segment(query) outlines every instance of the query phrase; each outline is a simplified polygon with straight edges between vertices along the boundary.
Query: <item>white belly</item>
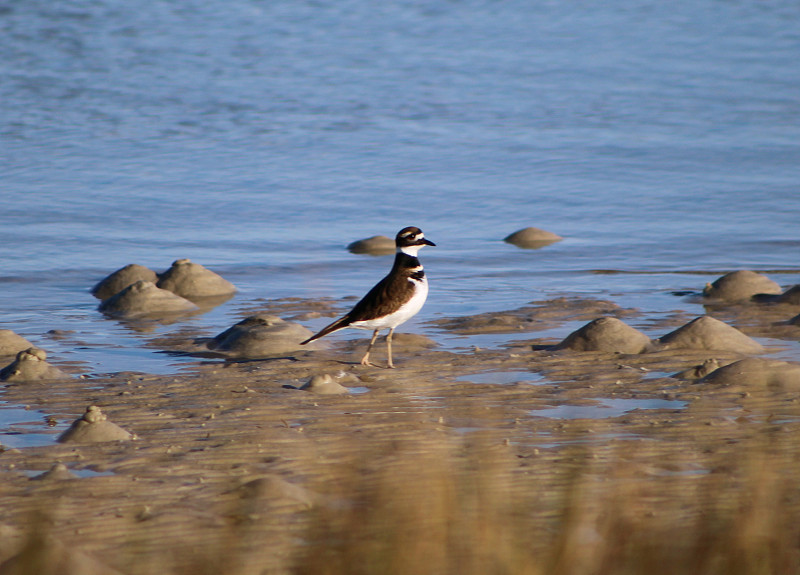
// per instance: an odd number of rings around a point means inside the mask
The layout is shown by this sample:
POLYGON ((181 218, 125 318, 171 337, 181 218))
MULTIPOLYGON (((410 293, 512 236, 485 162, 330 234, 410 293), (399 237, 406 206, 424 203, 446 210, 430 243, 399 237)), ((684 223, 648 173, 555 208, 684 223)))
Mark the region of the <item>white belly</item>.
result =
POLYGON ((416 280, 410 279, 416 286, 414 296, 401 308, 395 312, 385 317, 351 323, 349 327, 372 330, 379 329, 395 328, 408 320, 419 312, 427 299, 428 291, 427 277, 421 280, 416 280))

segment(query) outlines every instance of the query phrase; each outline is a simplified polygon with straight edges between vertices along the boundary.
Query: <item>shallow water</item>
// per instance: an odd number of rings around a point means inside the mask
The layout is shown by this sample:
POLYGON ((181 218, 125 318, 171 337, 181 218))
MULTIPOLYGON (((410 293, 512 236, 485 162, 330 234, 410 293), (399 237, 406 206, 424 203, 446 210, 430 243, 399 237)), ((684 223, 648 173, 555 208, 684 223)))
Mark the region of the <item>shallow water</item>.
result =
POLYGON ((603 398, 593 405, 571 405, 567 404, 530 411, 532 416, 560 419, 600 419, 616 417, 635 410, 658 409, 682 409, 687 406, 685 401, 657 399, 636 399, 614 398, 603 398))
POLYGON ((476 383, 507 384, 514 384, 519 383, 530 384, 547 383, 543 375, 535 373, 522 371, 506 371, 504 372, 484 372, 466 375, 457 378, 458 381, 464 381, 476 383))
MULTIPOLYGON (((426 309, 402 329, 424 333, 451 348, 502 345, 510 336, 452 337, 424 324, 439 317, 515 308, 528 302, 566 294, 606 298, 645 311, 643 322, 679 310, 702 314, 702 307, 671 292, 697 291, 724 272, 742 268, 766 271, 784 287, 800 282, 798 217, 800 169, 800 6, 787 0, 766 3, 613 1, 593 4, 511 1, 336 3, 197 0, 191 3, 53 2, 34 0, 0 6, 0 328, 12 329, 47 350, 54 362, 71 362, 87 373, 127 370, 166 373, 180 369, 183 360, 144 346, 150 338, 189 324, 213 336, 238 320, 237 311, 260 298, 358 296, 389 268, 390 259, 350 255, 343 247, 353 240, 418 224, 438 246, 421 253, 432 285, 426 309), (236 297, 209 313, 144 334, 100 315, 88 291, 95 282, 126 263, 138 263, 160 271, 185 256, 218 272, 241 288, 236 297), (529 225, 561 234, 565 240, 539 250, 521 250, 500 241, 508 234, 529 225), (71 332, 61 339, 46 335, 54 329, 71 332)), ((791 343, 780 357, 800 360, 798 345, 791 343)), ((326 320, 306 322, 314 330, 326 320)))

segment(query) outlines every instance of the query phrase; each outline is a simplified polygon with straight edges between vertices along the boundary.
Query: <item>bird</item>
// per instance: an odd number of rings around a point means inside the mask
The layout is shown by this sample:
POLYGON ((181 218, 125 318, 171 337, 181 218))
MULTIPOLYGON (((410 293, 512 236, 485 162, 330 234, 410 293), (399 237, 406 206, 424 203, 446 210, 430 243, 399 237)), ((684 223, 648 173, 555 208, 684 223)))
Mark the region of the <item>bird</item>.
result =
POLYGON ((399 231, 395 237, 396 255, 391 271, 380 281, 345 315, 323 328, 317 333, 299 344, 304 345, 329 334, 345 328, 352 328, 374 330, 365 354, 360 361, 361 365, 377 367, 369 359, 370 353, 380 331, 389 328, 386 338, 388 360, 388 368, 394 368, 391 343, 394 330, 419 312, 427 299, 428 291, 428 284, 423 267, 417 256, 420 249, 426 246, 435 246, 418 227, 408 226, 399 231))

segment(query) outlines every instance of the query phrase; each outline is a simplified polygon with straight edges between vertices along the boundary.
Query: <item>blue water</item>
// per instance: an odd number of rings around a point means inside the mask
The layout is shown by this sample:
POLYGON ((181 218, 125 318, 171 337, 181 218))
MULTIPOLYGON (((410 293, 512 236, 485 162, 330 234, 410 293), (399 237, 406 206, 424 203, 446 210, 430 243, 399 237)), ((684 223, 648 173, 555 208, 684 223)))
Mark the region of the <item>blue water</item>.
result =
POLYGON ((800 4, 792 0, 745 2, 715 0, 570 2, 508 0, 340 2, 227 0, 129 2, 30 0, 0 3, 0 328, 13 329, 46 349, 55 362, 72 361, 88 373, 124 370, 170 373, 181 361, 144 346, 149 337, 190 324, 214 335, 238 320, 237 311, 260 298, 357 296, 386 272, 391 259, 352 255, 343 248, 354 240, 418 224, 438 246, 421 253, 432 285, 427 307, 403 328, 447 339, 425 321, 439 317, 513 308, 533 300, 569 294, 608 298, 652 316, 682 309, 702 314, 702 307, 672 295, 675 290, 697 290, 723 272, 738 269, 763 270, 784 286, 800 283, 800 4), (130 262, 161 270, 185 256, 218 272, 241 288, 236 298, 207 314, 141 334, 100 315, 87 289, 104 276, 130 262), (565 236, 564 241, 540 250, 520 250, 501 241, 508 233, 533 225, 565 236), (59 341, 45 336, 50 329, 72 330, 73 336, 59 341), (618 270, 624 274, 599 275, 594 270, 618 270))
POLYGON ((562 405, 533 410, 529 413, 534 416, 561 419, 600 419, 617 417, 635 410, 658 409, 668 409, 675 410, 682 409, 687 405, 684 401, 656 399, 602 398, 596 405, 562 405))
POLYGON ((35 410, 30 410, 25 407, 8 406, 6 401, 0 401, 0 446, 7 448, 18 448, 52 444, 58 436, 67 427, 63 423, 53 427, 47 423, 45 412, 35 410))
POLYGON ((545 383, 545 378, 541 374, 523 371, 508 371, 504 372, 486 372, 470 374, 456 378, 459 381, 465 381, 484 384, 530 384, 545 383))

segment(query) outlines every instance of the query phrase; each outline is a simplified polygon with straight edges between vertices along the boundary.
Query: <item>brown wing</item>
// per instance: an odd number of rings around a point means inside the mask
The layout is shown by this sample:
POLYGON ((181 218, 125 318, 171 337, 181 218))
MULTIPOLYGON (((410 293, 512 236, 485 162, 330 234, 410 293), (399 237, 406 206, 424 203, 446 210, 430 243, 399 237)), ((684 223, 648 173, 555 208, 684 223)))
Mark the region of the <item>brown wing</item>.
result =
POLYGON ((385 277, 366 294, 345 317, 349 318, 350 322, 370 320, 384 316, 396 311, 399 303, 405 303, 413 294, 413 285, 405 274, 390 275, 385 277))
POLYGON ((391 313, 396 310, 397 302, 404 302, 413 295, 413 286, 406 276, 402 274, 395 276, 394 282, 390 280, 393 274, 389 274, 379 282, 345 315, 325 327, 312 337, 302 342, 301 346, 331 333, 347 327, 354 322, 375 319, 391 313))

